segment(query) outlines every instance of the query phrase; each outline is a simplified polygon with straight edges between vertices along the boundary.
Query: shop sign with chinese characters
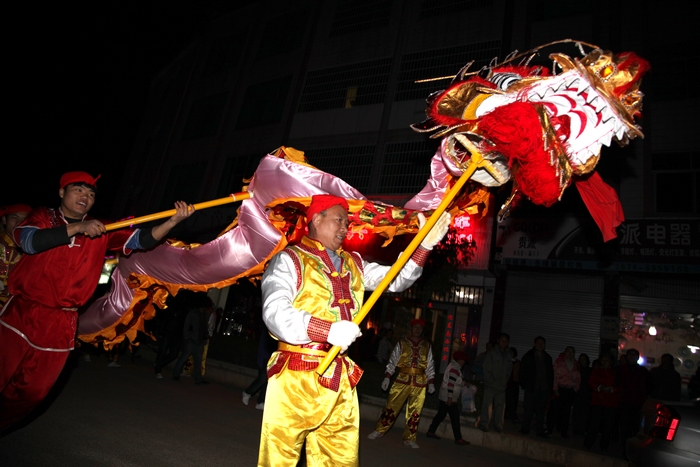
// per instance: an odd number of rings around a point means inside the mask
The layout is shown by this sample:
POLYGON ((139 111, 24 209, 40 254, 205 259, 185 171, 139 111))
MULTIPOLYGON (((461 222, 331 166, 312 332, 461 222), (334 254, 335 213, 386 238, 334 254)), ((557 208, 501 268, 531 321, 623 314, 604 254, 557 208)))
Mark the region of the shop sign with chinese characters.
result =
POLYGON ((580 222, 578 218, 569 217, 559 219, 507 219, 498 226, 497 243, 497 253, 502 263, 507 265, 546 268, 613 270, 634 272, 691 273, 700 273, 700 220, 646 219, 629 219, 617 228, 618 238, 604 244, 592 221, 580 222))

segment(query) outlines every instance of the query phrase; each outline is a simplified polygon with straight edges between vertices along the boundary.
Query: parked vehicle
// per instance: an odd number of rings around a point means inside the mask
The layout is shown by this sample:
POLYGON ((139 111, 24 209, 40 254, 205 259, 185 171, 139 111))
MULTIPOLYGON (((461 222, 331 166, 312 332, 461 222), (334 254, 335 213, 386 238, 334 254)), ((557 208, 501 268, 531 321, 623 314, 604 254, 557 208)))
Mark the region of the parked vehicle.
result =
POLYGON ((630 467, 665 467, 696 466, 700 465, 700 399, 685 403, 679 402, 667 402, 651 399, 644 404, 640 430, 636 437, 630 438, 627 442, 627 454, 630 467))

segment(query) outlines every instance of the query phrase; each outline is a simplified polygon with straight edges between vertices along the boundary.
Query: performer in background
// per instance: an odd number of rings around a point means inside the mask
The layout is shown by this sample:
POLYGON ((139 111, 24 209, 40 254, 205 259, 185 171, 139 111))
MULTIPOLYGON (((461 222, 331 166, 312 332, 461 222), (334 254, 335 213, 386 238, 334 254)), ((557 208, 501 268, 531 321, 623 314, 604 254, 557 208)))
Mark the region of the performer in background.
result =
MULTIPOLYGON (((357 253, 344 251, 341 246, 348 230, 348 205, 345 199, 330 195, 315 195, 306 213, 308 233, 298 245, 290 246, 272 258, 262 279, 263 318, 271 334, 279 340, 278 351, 273 354, 268 364, 269 381, 264 408, 258 466, 295 467, 305 442, 307 462, 311 465, 357 466, 359 462, 359 406, 355 387, 363 371, 345 355, 347 349, 361 334, 358 326, 351 321, 361 308, 365 289, 371 290, 381 283, 390 267, 366 262, 357 253), (333 345, 343 349, 321 377, 314 371, 333 345)), ((430 250, 441 240, 449 228, 450 216, 444 213, 389 287, 389 291, 400 291, 409 287, 419 277, 430 250)))
POLYGON ((0 431, 4 430, 30 413, 44 398, 59 376, 70 351, 74 348, 78 316, 77 309, 88 301, 98 283, 106 251, 118 249, 126 254, 135 249, 147 249, 156 245, 176 225, 194 212, 194 208, 181 201, 175 202, 176 214, 163 223, 151 229, 119 230, 107 233, 103 223, 87 216, 95 201, 97 179, 84 172, 68 172, 61 177, 59 187, 60 207, 56 209, 35 208, 13 233, 13 238, 25 253, 14 269, 9 281, 10 298, 0 313, 0 431))
POLYGON ((23 204, 17 204, 0 208, 0 218, 2 222, 2 231, 0 231, 0 307, 4 306, 9 298, 8 283, 8 277, 13 267, 19 260, 21 256, 21 251, 12 239, 12 233, 16 227, 25 219, 31 210, 30 206, 23 204))
POLYGON ((387 402, 376 425, 375 430, 369 435, 369 439, 376 439, 383 436, 393 425, 401 408, 406 402, 406 427, 403 434, 404 445, 416 449, 420 447, 416 442, 416 435, 425 398, 426 386, 429 394, 433 394, 435 390, 434 383, 435 370, 430 342, 422 337, 426 322, 421 319, 415 319, 410 322, 411 333, 396 344, 393 350, 386 368, 385 378, 382 383, 382 389, 386 391, 389 387, 391 377, 398 368, 399 373, 391 388, 387 402))

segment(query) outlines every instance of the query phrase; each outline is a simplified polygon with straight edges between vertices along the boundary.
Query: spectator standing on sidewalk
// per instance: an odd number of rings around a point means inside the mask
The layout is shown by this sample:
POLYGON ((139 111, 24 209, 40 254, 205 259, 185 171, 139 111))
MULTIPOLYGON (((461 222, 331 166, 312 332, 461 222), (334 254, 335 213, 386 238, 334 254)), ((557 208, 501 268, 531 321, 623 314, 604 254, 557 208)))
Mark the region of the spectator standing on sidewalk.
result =
POLYGON ((506 388, 512 372, 512 365, 511 358, 508 346, 510 338, 508 334, 502 333, 499 337, 496 346, 486 354, 483 365, 484 389, 484 396, 481 411, 481 420, 479 428, 486 433, 491 419, 493 419, 494 430, 501 434, 503 426, 506 392, 506 388), (491 405, 493 406, 492 411, 488 412, 491 405))
POLYGON ((618 370, 619 396, 619 424, 623 458, 626 458, 626 440, 636 435, 639 429, 642 406, 647 399, 651 390, 651 382, 649 372, 646 368, 639 366, 638 361, 640 356, 638 351, 632 348, 626 351, 626 363, 621 365, 618 370))
POLYGON ((616 373, 611 364, 611 358, 608 354, 600 357, 601 367, 592 370, 588 383, 591 390, 591 405, 589 421, 584 441, 584 447, 589 450, 594 444, 599 432, 601 433, 600 442, 600 450, 607 453, 611 439, 612 430, 618 405, 618 389, 616 383, 616 373))
POLYGON ((568 346, 563 354, 559 356, 554 364, 554 376, 553 391, 555 396, 554 405, 554 409, 557 429, 563 438, 568 438, 568 430, 572 406, 581 383, 581 376, 578 363, 575 359, 575 348, 572 346, 568 346))
POLYGON ((651 397, 657 399, 665 401, 681 401, 681 396, 682 380, 679 372, 675 370, 673 363, 674 357, 667 353, 662 355, 660 365, 650 370, 650 376, 653 384, 651 393, 651 397))
POLYGON ((462 370, 468 358, 465 352, 457 351, 452 354, 452 359, 445 371, 439 393, 439 404, 438 411, 431 424, 426 435, 428 437, 436 439, 440 439, 435 433, 447 414, 449 414, 455 441, 455 444, 462 445, 471 444, 462 438, 460 423, 459 402, 463 382, 462 377, 462 370))
POLYGON ((573 405, 573 430, 574 434, 581 435, 585 433, 588 424, 588 420, 591 404, 591 390, 589 386, 589 380, 592 370, 589 358, 587 354, 583 353, 579 355, 578 361, 581 377, 580 387, 573 405))
POLYGON ((517 349, 511 346, 509 350, 512 364, 511 375, 506 388, 506 399, 505 418, 512 421, 514 423, 520 423, 521 419, 518 419, 517 410, 519 399, 520 382, 519 377, 520 361, 517 357, 517 349))
POLYGON ((548 437, 545 431, 545 411, 553 385, 553 368, 551 356, 545 351, 546 339, 539 335, 534 341, 534 347, 523 355, 520 367, 520 383, 524 390, 524 415, 521 433, 525 435, 529 434, 531 428, 533 416, 536 416, 536 435, 542 437, 548 437))

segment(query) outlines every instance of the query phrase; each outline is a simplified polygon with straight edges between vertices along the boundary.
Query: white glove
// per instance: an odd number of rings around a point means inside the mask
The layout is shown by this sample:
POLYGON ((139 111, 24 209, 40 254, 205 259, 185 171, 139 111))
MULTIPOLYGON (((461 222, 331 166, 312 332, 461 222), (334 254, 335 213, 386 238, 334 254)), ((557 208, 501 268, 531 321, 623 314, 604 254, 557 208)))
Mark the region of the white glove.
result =
POLYGON ((428 389, 428 394, 432 395, 435 391, 435 388, 434 384, 429 384, 428 389))
POLYGON ((381 384, 381 388, 383 391, 387 391, 389 387, 390 383, 390 378, 384 378, 384 379, 381 384))
MULTIPOLYGON (((447 212, 443 212, 442 214, 433 227, 421 243, 421 247, 428 250, 432 250, 434 246, 440 242, 446 234, 448 232, 451 220, 451 215, 447 212)), ((418 213, 419 225, 421 229, 425 225, 426 221, 425 217, 422 213, 418 213)))
POLYGON ((351 321, 347 320, 342 320, 337 322, 332 323, 328 333, 327 342, 342 349, 341 353, 346 352, 348 347, 359 337, 362 335, 359 326, 351 321))

